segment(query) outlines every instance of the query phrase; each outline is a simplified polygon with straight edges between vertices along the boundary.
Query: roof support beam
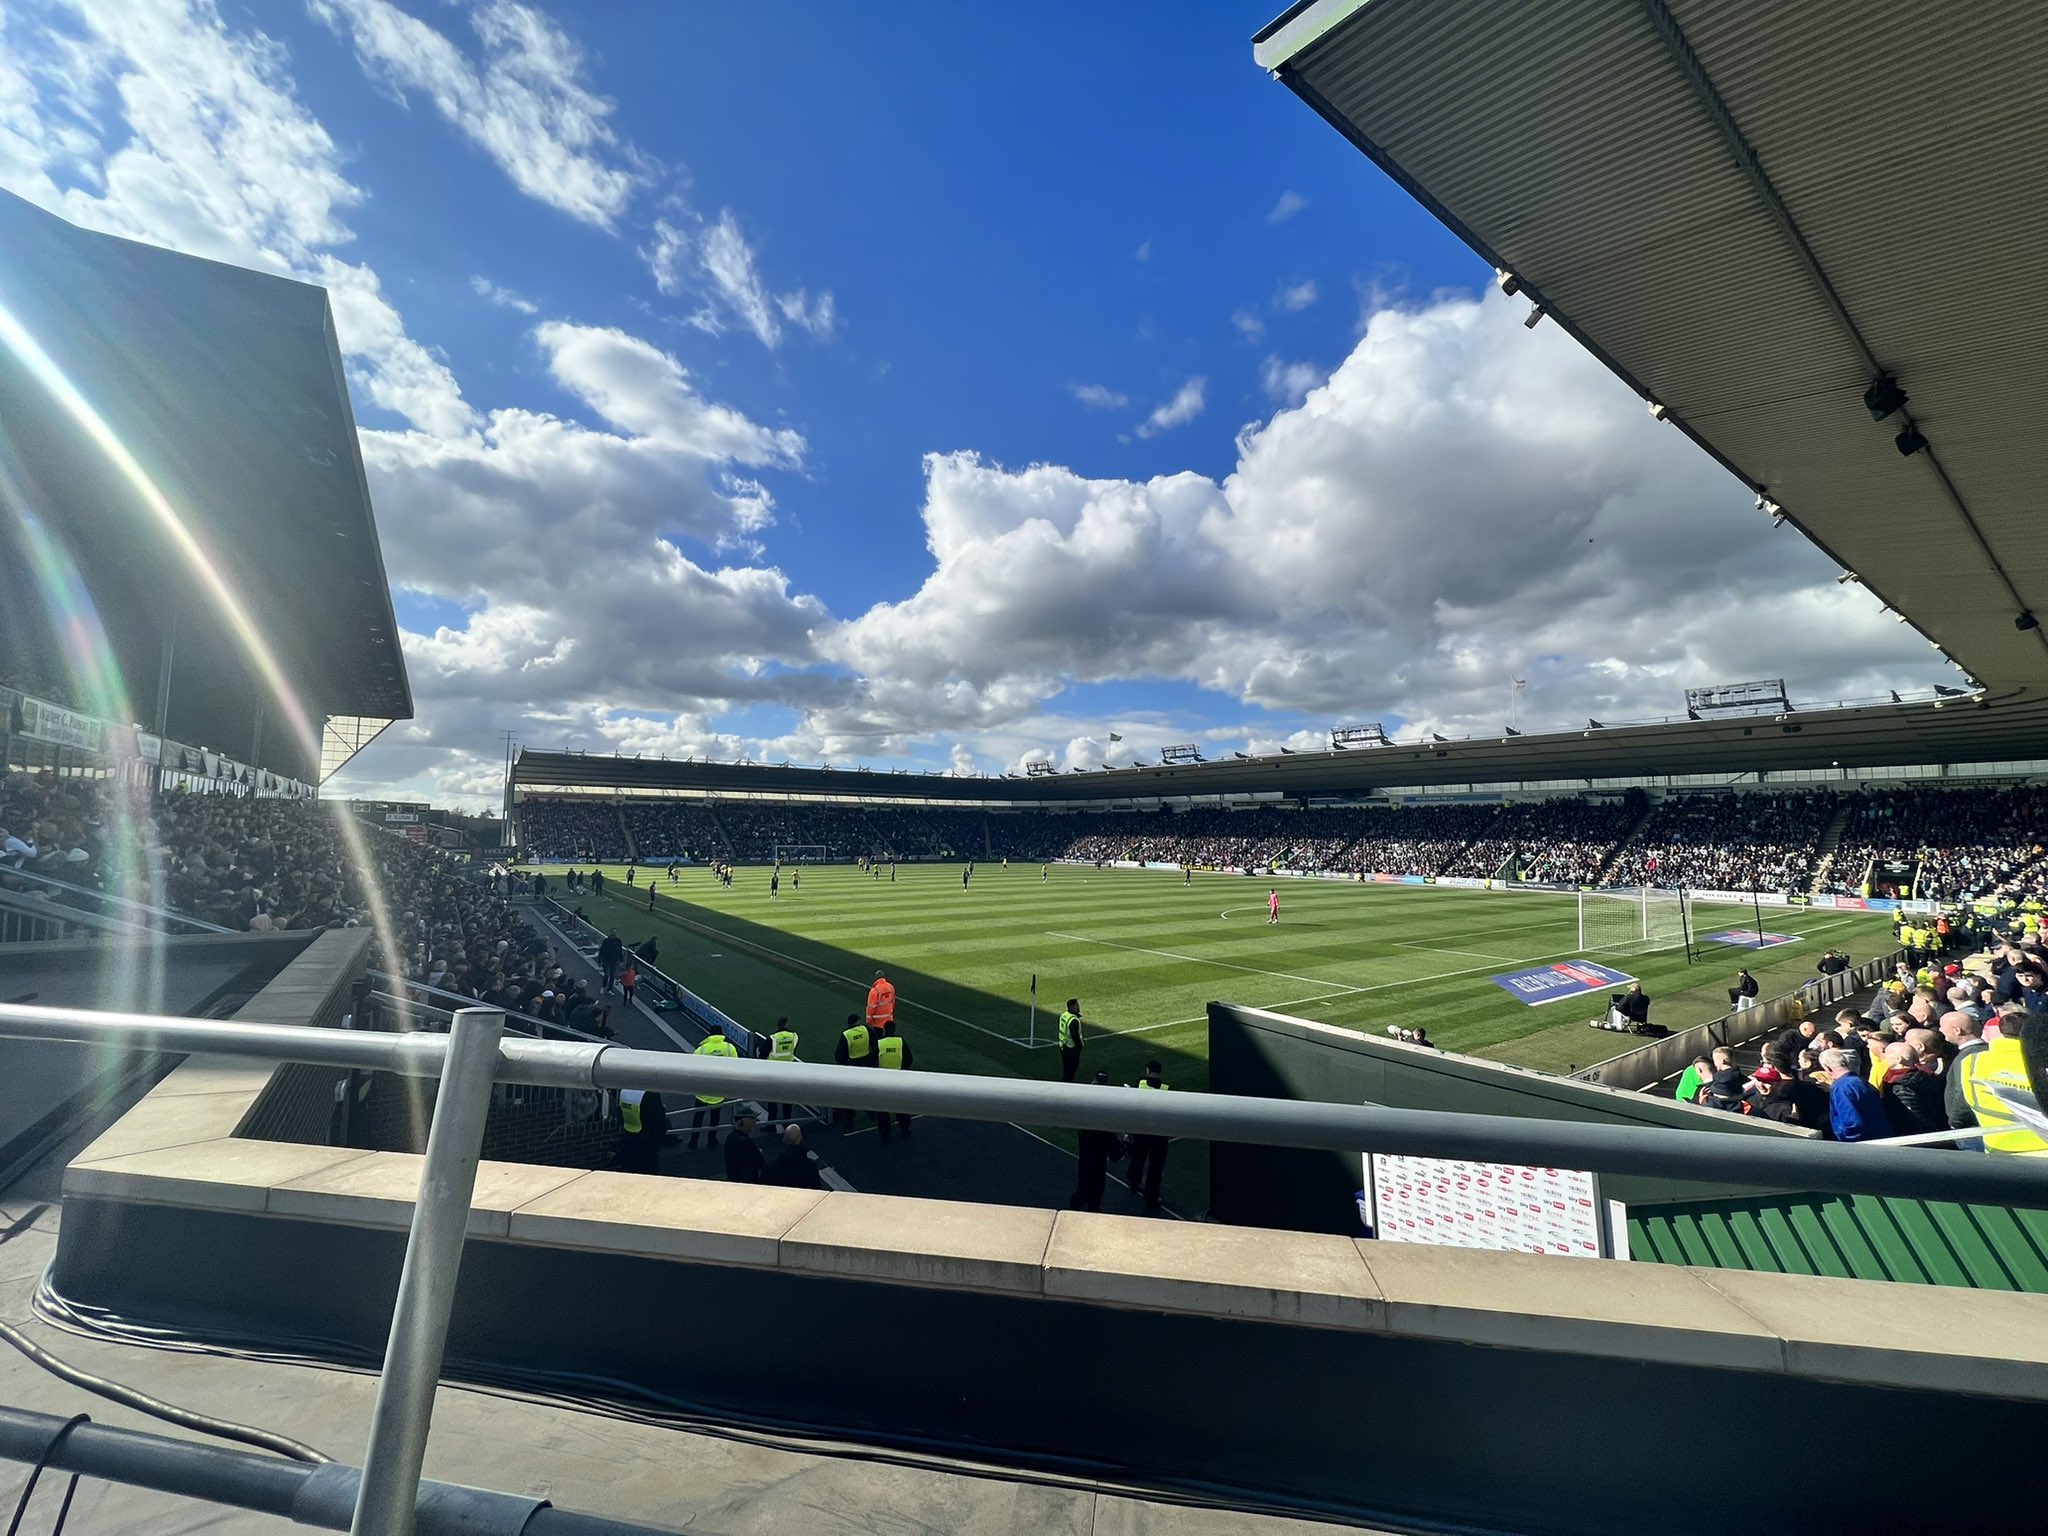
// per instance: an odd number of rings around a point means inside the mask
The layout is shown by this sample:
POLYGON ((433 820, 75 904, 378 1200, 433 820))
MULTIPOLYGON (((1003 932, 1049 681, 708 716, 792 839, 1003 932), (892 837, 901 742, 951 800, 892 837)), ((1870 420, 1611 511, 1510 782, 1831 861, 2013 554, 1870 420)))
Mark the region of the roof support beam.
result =
MULTIPOLYGON (((1664 0, 1636 0, 1640 10, 1774 222, 1858 356, 1867 380, 1888 373, 1861 331, 1735 119, 1664 0)), ((1968 533, 2007 590, 2016 616, 2030 609, 1932 446, 1921 451, 1968 533)), ((2036 629, 2034 638, 2048 651, 2048 630, 2036 629)), ((1902 409, 1898 416, 1909 428, 1914 424, 1910 412, 1902 409)))

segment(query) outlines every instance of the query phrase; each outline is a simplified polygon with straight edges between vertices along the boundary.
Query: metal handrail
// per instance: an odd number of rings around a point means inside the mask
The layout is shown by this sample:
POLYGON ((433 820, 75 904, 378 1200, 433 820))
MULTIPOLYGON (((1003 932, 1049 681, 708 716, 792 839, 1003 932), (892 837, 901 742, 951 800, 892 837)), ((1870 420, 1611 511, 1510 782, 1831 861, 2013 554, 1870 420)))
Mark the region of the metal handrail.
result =
POLYGON ((58 890, 82 896, 102 905, 110 905, 154 917, 184 924, 204 932, 216 934, 235 934, 239 931, 170 909, 101 891, 56 878, 39 871, 10 869, 5 872, 11 878, 27 878, 58 890))
MULTIPOLYGON (((1864 1143, 1850 1144, 1696 1131, 1190 1093, 1165 1095, 1118 1087, 768 1061, 505 1038, 499 1045, 494 1080, 556 1087, 657 1090, 782 1100, 849 1108, 1356 1153, 1373 1152, 1561 1167, 1602 1173, 2048 1208, 2048 1160, 2001 1156, 1962 1158, 1864 1143)), ((95 1043, 170 1053, 213 1053, 434 1077, 441 1071, 450 1038, 437 1034, 391 1035, 0 1004, 0 1037, 95 1043)))

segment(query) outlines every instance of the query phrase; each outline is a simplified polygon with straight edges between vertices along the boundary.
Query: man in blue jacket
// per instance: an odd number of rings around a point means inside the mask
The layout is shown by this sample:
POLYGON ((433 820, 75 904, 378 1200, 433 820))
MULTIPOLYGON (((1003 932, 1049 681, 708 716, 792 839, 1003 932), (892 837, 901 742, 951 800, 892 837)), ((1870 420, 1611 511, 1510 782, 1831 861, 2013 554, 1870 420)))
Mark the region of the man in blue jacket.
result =
POLYGON ((1820 1064, 1830 1081, 1830 1127, 1833 1139, 1846 1143, 1888 1138, 1893 1132, 1880 1093, 1856 1067, 1856 1060, 1850 1053, 1837 1047, 1822 1051, 1820 1064))

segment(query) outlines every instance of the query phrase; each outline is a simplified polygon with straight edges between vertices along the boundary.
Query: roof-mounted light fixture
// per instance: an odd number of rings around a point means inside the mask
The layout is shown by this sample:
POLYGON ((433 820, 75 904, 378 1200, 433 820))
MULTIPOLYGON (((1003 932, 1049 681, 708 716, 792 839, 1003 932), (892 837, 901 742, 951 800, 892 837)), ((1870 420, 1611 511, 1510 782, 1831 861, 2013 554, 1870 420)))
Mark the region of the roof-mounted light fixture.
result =
POLYGON ((1889 374, 1880 374, 1865 391, 1863 401, 1874 422, 1882 422, 1903 408, 1909 402, 1909 396, 1889 374))
POLYGON ((1911 456, 1928 449, 1930 445, 1925 435, 1914 425, 1910 423, 1896 435, 1894 442, 1898 452, 1903 456, 1911 456))

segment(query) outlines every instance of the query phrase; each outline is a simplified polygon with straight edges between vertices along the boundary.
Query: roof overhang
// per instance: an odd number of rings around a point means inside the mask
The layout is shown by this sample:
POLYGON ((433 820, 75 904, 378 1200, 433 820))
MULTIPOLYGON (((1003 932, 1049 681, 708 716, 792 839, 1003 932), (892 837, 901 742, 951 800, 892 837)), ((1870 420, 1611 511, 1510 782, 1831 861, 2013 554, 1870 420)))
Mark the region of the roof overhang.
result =
POLYGON ((2048 756, 2048 693, 2018 689, 2007 694, 1555 733, 1388 746, 1154 767, 995 778, 784 765, 702 762, 521 750, 512 772, 515 789, 797 796, 877 800, 1044 806, 1162 798, 1254 795, 1341 796, 1397 787, 1516 784, 1821 770, 2018 762, 2048 756))
POLYGON ((1318 0, 1291 8, 1255 39, 1254 56, 1642 395, 1981 682, 2006 689, 2048 685, 2048 632, 2016 627, 2024 614, 2048 615, 2048 566, 2038 555, 2048 448, 2048 329, 2018 273, 2047 243, 2048 8, 2028 0, 1985 0, 1962 8, 1899 0, 1732 6, 1700 0, 1558 0, 1515 6, 1475 0, 1318 0), (1880 425, 1862 398, 1880 373, 1897 380, 1911 401, 1880 425), (1906 456, 1894 440, 1910 424, 1932 446, 1906 456))
MULTIPOLYGON (((155 697, 159 657, 168 641, 175 655, 170 733, 240 755, 268 698, 233 627, 217 609, 206 579, 148 511, 136 487, 67 399, 80 400, 148 477, 240 601, 308 714, 411 718, 413 707, 328 298, 318 287, 79 228, 13 195, 0 192, 0 306, 47 361, 0 343, 0 463, 7 495, 53 530, 80 573, 136 712, 146 718, 155 697)), ((258 732, 266 767, 286 752, 296 775, 310 779, 317 767, 278 728, 258 732)), ((0 587, 32 610, 38 595, 0 587)))

